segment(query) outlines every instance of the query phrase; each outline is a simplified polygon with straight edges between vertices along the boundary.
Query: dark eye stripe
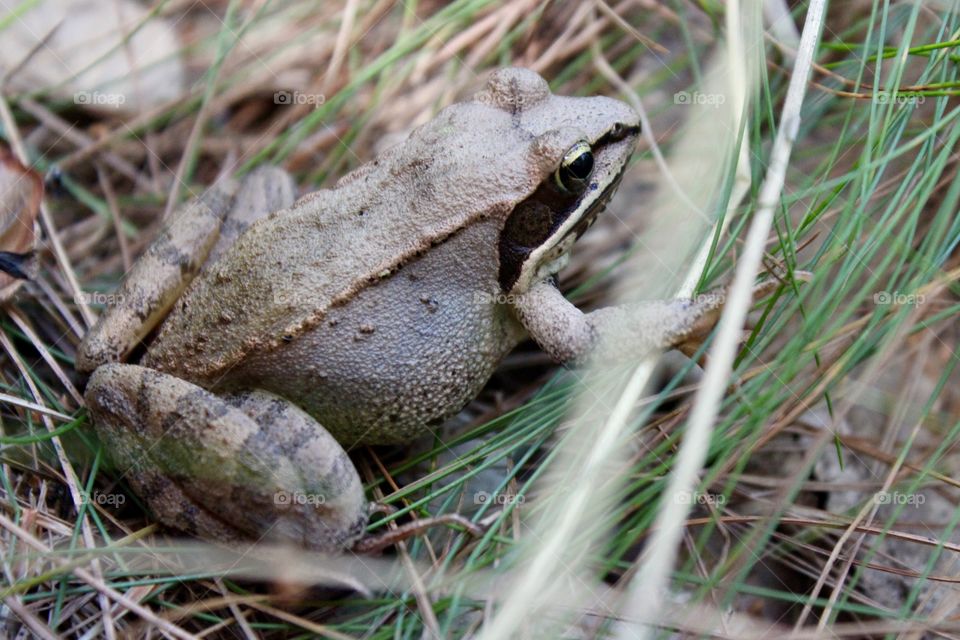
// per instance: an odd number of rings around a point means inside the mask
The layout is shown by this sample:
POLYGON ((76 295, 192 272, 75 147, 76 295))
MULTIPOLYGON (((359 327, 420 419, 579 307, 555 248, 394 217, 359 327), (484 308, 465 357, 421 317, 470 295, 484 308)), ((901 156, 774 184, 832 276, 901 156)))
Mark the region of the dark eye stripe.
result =
POLYGON ((559 253, 556 247, 563 239, 558 237, 557 231, 574 213, 580 217, 567 231, 564 236, 578 238, 592 223, 609 199, 619 182, 626 165, 622 164, 614 176, 600 175, 604 182, 601 194, 594 193, 600 186, 596 180, 591 181, 597 168, 593 150, 603 153, 606 147, 639 132, 639 127, 616 124, 592 146, 583 139, 568 149, 551 176, 542 182, 533 193, 515 206, 505 222, 499 237, 498 248, 499 260, 498 279, 502 291, 511 292, 527 265, 533 270, 557 257, 559 253), (531 254, 544 247, 546 252, 540 255, 537 264, 530 264, 531 254), (589 206, 580 212, 581 203, 588 194, 591 199, 589 206), (551 246, 545 246, 552 239, 551 246))

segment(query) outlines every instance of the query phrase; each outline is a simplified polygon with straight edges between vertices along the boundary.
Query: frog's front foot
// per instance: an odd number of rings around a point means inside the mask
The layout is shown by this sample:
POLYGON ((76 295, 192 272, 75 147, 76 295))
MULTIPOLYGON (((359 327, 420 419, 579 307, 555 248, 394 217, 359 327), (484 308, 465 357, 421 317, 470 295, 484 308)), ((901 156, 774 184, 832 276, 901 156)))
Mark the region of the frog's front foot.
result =
MULTIPOLYGON (((593 356, 604 362, 617 362, 646 357, 657 351, 676 349, 691 357, 698 351, 718 321, 727 298, 728 288, 723 287, 706 292, 692 299, 657 300, 604 308, 585 314, 567 300, 552 283, 546 281, 535 284, 528 292, 517 297, 515 305, 519 318, 534 340, 557 362, 580 364, 593 356)), ((753 299, 763 299, 783 284, 777 279, 767 279, 754 287, 753 299)))
POLYGON ((348 549, 362 537, 369 515, 359 476, 345 451, 321 425, 300 409, 278 396, 259 391, 220 397, 176 377, 137 365, 109 364, 96 369, 84 394, 100 437, 111 448, 111 456, 121 472, 162 522, 191 534, 220 541, 259 540, 286 542, 324 551, 348 549))

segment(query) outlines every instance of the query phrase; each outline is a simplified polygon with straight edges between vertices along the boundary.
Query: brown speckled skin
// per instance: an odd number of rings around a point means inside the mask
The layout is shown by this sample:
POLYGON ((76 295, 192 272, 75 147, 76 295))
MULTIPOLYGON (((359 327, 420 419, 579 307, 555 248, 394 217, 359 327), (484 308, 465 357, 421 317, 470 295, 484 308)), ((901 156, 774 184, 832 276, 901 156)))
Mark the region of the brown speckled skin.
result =
POLYGON ((682 343, 719 304, 694 305, 687 301, 582 314, 545 280, 559 266, 557 244, 615 184, 634 147, 639 117, 625 104, 605 97, 577 98, 553 96, 539 75, 519 68, 498 71, 474 100, 450 106, 400 144, 342 179, 333 189, 313 193, 292 204, 292 182, 278 169, 261 169, 247 177, 233 203, 236 186, 229 183, 173 217, 168 229, 120 288, 130 296, 103 316, 80 347, 78 369, 95 370, 85 394, 95 423, 118 465, 163 522, 217 540, 276 536, 325 551, 349 545, 361 535, 367 512, 358 475, 340 445, 403 442, 436 426, 475 396, 506 353, 528 334, 556 359, 581 361, 609 329, 626 328, 632 344, 612 354, 634 356, 652 348, 682 343), (523 264, 509 291, 501 291, 498 240, 510 212, 553 176, 566 152, 582 139, 592 144, 595 162, 588 188, 569 217, 523 264), (139 365, 117 364, 156 326, 160 330, 139 365), (323 505, 283 505, 274 498, 283 491, 325 496, 323 505), (593 145, 616 128, 615 142, 593 145))
POLYGON ((440 425, 444 419, 458 411, 478 393, 500 361, 526 334, 507 305, 490 303, 497 294, 496 254, 472 250, 478 246, 495 246, 498 231, 495 221, 474 224, 417 260, 406 265, 394 275, 360 291, 348 304, 332 308, 321 324, 290 342, 270 351, 252 353, 232 371, 223 387, 261 388, 296 399, 300 406, 316 417, 347 449, 361 443, 387 444, 406 441, 440 425))

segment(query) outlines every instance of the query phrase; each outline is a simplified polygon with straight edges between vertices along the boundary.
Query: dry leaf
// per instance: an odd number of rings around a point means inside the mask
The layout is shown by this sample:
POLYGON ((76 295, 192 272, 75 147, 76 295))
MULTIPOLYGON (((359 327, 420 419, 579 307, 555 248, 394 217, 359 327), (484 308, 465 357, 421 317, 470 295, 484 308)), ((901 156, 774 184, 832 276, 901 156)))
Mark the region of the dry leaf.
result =
POLYGON ((43 191, 42 178, 38 173, 22 165, 7 149, 0 147, 0 302, 8 300, 24 281, 31 277, 35 268, 34 251, 37 234, 37 219, 43 191))

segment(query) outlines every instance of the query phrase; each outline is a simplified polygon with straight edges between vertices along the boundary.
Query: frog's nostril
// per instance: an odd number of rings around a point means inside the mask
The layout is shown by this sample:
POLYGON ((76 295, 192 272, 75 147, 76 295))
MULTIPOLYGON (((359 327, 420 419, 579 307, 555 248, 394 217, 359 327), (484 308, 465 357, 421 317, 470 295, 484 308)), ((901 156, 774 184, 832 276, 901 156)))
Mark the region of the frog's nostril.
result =
POLYGON ((636 125, 626 124, 622 122, 615 122, 596 144, 613 143, 621 141, 632 135, 637 135, 640 131, 640 126, 636 125))

